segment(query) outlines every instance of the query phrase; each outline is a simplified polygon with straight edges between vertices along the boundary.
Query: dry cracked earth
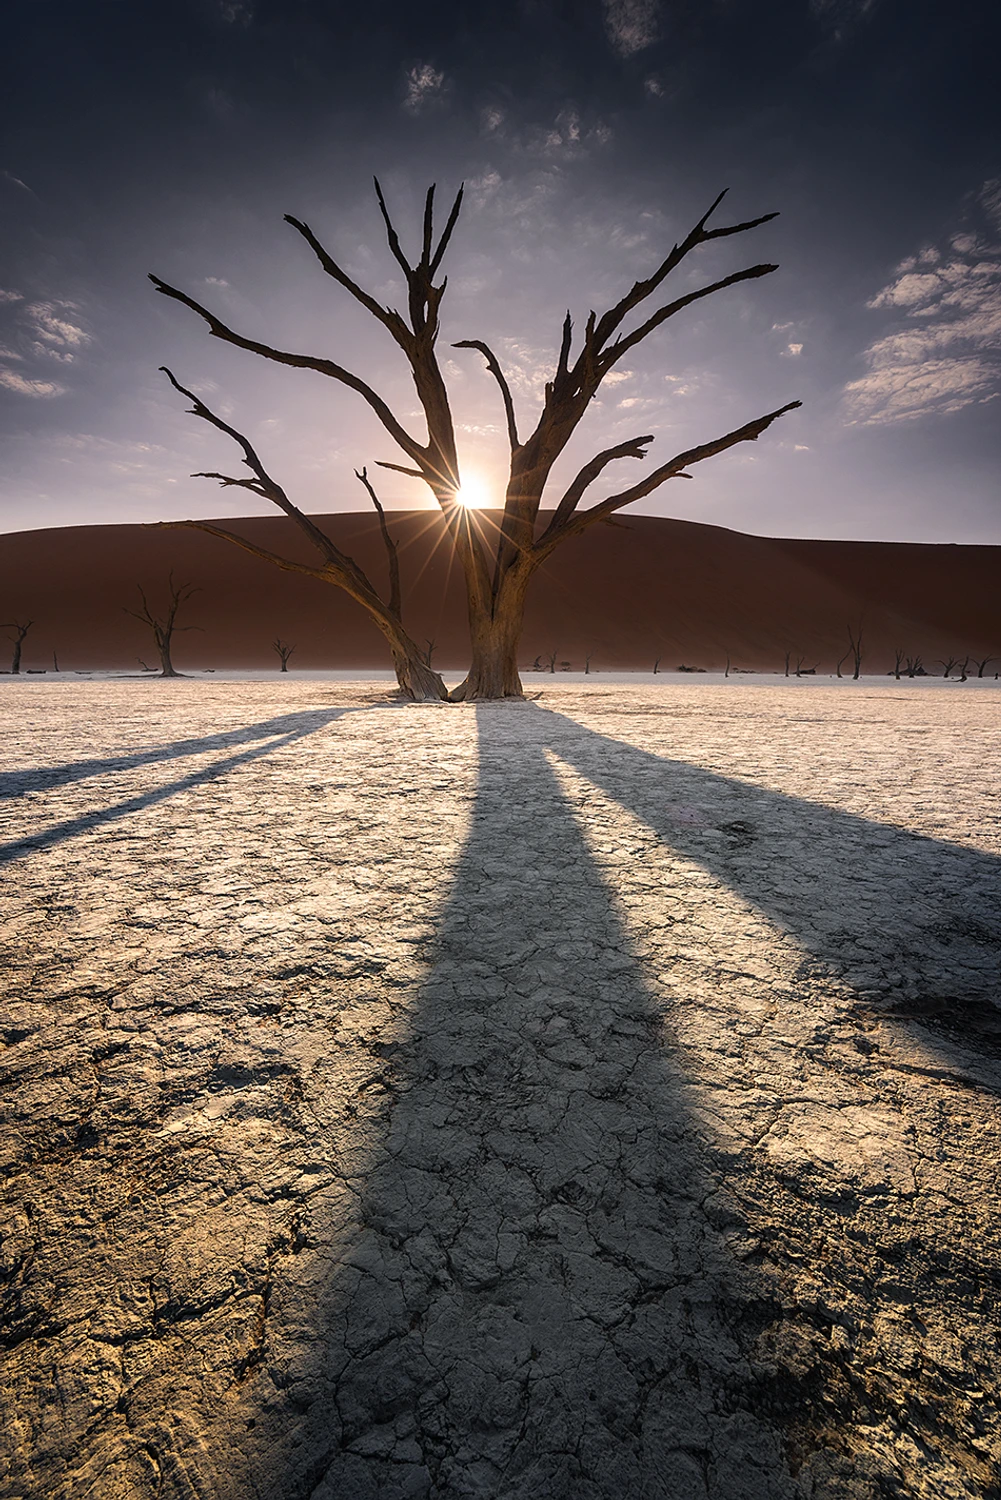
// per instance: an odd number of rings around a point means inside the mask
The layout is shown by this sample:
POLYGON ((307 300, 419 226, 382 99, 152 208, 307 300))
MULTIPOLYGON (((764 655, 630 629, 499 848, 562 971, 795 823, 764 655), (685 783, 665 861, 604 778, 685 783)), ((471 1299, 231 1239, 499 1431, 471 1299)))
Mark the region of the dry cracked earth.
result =
POLYGON ((374 685, 291 681, 7 683, 3 778, 6 996, 1 1064, 4 1171, 2 1434, 4 1500, 352 1500, 474 1496, 490 1500, 780 1500, 999 1496, 999 941, 998 692, 890 684, 556 686, 524 705, 398 706, 374 685))

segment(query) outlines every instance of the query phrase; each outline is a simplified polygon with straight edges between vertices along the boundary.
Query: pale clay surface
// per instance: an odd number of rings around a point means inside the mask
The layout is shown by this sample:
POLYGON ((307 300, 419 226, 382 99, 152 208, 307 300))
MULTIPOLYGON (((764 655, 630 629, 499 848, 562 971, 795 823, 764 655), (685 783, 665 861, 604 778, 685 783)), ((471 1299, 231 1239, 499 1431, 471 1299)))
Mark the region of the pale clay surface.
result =
POLYGON ((999 1492, 999 899, 998 692, 903 684, 550 686, 536 703, 469 707, 387 705, 384 685, 304 682, 13 683, 2 687, 6 1003, 3 1011, 4 1287, 1 1496, 37 1500, 390 1500, 426 1496, 518 1500, 997 1496, 999 1492))

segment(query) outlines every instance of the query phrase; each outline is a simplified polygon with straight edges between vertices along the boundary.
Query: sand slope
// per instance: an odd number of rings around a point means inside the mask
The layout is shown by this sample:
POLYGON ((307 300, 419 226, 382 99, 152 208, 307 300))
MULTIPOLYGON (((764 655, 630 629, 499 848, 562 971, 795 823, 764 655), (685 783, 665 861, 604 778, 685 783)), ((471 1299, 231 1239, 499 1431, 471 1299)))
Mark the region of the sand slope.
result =
MULTIPOLYGON (((567 544, 552 558, 531 593, 523 642, 524 665, 553 651, 579 671, 591 652, 593 669, 649 670, 659 656, 664 670, 685 664, 722 668, 728 652, 735 666, 780 671, 787 651, 828 672, 847 647, 846 624, 864 621, 867 671, 886 671, 896 648, 922 654, 929 667, 946 654, 1001 652, 1001 547, 770 539, 688 522, 641 516, 622 519, 567 544)), ((280 570, 214 538, 184 529, 118 525, 43 530, 7 535, 0 542, 0 619, 31 618, 36 622, 26 644, 25 667, 50 668, 54 649, 61 668, 135 667, 139 656, 150 661, 149 633, 125 614, 141 581, 154 601, 162 598, 168 573, 202 588, 183 618, 199 628, 178 639, 179 666, 262 667, 278 665, 269 645, 276 634, 298 643, 292 666, 324 668, 388 666, 384 642, 354 603, 322 582, 280 570)), ((449 565, 439 517, 427 511, 393 513, 392 530, 401 543, 407 624, 418 641, 435 640, 435 665, 461 668, 466 662, 465 606, 461 582, 449 565)), ((344 513, 320 519, 338 542, 385 588, 386 564, 374 513, 344 513)), ((311 562, 309 548, 285 517, 236 519, 224 524, 271 550, 311 562)), ((476 522, 489 533, 492 514, 478 511, 476 522)))

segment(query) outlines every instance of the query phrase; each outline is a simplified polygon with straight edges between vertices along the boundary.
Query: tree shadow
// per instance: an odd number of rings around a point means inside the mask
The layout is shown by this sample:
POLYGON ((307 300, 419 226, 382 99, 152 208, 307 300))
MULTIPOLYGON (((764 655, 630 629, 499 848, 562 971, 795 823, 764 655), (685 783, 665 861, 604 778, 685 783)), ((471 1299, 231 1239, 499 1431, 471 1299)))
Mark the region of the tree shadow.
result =
POLYGON ((937 839, 665 758, 600 734, 560 714, 528 704, 525 709, 540 743, 643 823, 676 852, 696 863, 782 928, 804 949, 803 970, 847 985, 863 1008, 877 1006, 882 1014, 920 1022, 928 1036, 1001 1058, 1001 859, 974 848, 937 839))
MULTIPOLYGON (((114 770, 127 770, 245 742, 268 738, 267 742, 197 769, 186 776, 102 808, 57 823, 26 837, 0 845, 0 866, 61 843, 80 834, 88 832, 225 775, 236 768, 288 746, 350 713, 368 711, 360 708, 341 708, 286 715, 243 729, 176 743, 134 756, 85 761, 54 768, 48 773, 25 773, 31 776, 52 775, 43 785, 45 789, 114 770)), ((37 780, 30 789, 38 788, 37 780)))
MULTIPOLYGON (((330 722, 331 714, 325 710, 311 710, 284 714, 255 724, 151 747, 124 755, 90 758, 61 765, 0 773, 0 800, 13 799, 30 792, 44 791, 97 775, 130 770, 164 761, 255 742, 267 738, 306 732, 330 722)), ((338 709, 332 715, 336 717, 348 710, 338 709)))
POLYGON ((982 1393, 944 1370, 929 1344, 915 1369, 876 1332, 883 1297, 917 1307, 915 1340, 934 1311, 952 1312, 961 1334, 986 1314, 991 1248, 945 1248, 912 1229, 884 1192, 861 1204, 844 1181, 783 1173, 760 1150, 729 1158, 707 1143, 664 991, 652 989, 550 758, 563 762, 787 931, 826 972, 910 996, 911 1016, 930 993, 949 1000, 942 1041, 984 1020, 993 969, 986 966, 998 893, 998 860, 640 751, 544 709, 480 707, 480 769, 471 827, 441 926, 432 973, 393 1040, 376 1043, 384 1095, 368 1164, 352 1167, 355 1209, 316 1235, 315 1300, 290 1293, 249 1395, 259 1402, 254 1434, 235 1441, 230 1497, 279 1493, 291 1500, 393 1500, 404 1496, 598 1500, 627 1495, 679 1500, 903 1494, 919 1473, 968 1474, 975 1494, 987 1471, 967 1447, 982 1393), (892 1433, 907 1421, 918 1469, 900 1469, 892 1433))
POLYGON ((393 1040, 377 1042, 384 1099, 371 1161, 339 1170, 358 1179, 357 1209, 341 1226, 316 1228, 315 1304, 292 1290, 272 1304, 284 1312, 256 1376, 254 1434, 234 1437, 232 1478, 224 1495, 349 1500, 411 1496, 502 1496, 506 1500, 607 1500, 621 1496, 729 1500, 792 1495, 780 1439, 782 1405, 797 1402, 797 1379, 790 1374, 780 1400, 750 1352, 756 1335, 777 1315, 769 1284, 730 1253, 726 1237, 738 1222, 708 1170, 660 1000, 651 992, 575 815, 544 755, 545 735, 526 744, 522 714, 482 707, 479 778, 470 830, 440 927, 432 972, 393 1040))

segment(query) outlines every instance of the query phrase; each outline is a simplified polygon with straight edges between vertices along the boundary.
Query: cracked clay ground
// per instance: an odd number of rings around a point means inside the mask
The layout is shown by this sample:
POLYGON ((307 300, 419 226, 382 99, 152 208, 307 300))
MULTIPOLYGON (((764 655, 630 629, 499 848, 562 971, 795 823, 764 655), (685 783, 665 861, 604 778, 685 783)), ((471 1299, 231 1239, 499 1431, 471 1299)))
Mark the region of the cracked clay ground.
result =
POLYGON ((521 1500, 659 1500, 999 1496, 999 875, 998 690, 989 684, 554 685, 531 704, 392 706, 379 686, 286 681, 13 683, 3 688, 5 953, 2 1072, 4 1191, 1 1493, 5 1500, 396 1500, 420 1496, 521 1500))

